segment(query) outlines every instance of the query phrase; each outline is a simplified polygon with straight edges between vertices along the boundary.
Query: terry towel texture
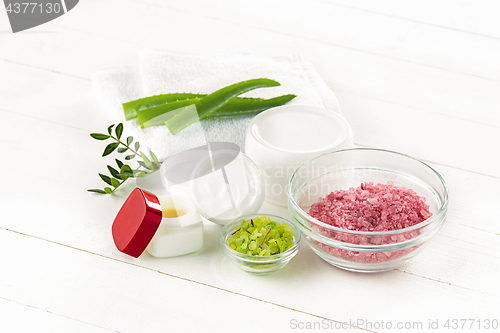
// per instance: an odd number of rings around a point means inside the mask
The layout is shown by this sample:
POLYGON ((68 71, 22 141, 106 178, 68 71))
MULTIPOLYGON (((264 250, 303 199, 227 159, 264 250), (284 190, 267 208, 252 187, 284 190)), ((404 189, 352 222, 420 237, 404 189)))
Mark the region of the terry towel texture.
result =
POLYGON ((141 129, 137 120, 125 121, 121 103, 148 96, 170 93, 183 92, 208 94, 233 83, 256 78, 268 78, 280 82, 281 86, 277 87, 256 89, 240 96, 250 97, 270 98, 286 94, 294 94, 298 96, 288 104, 301 104, 321 107, 340 112, 336 97, 309 63, 303 61, 300 56, 262 57, 251 55, 203 55, 181 54, 158 50, 143 50, 139 56, 139 66, 119 66, 103 69, 92 74, 92 86, 100 97, 106 109, 113 110, 117 116, 117 120, 124 123, 126 135, 132 135, 153 151, 161 159, 178 152, 202 145, 208 141, 237 143, 243 150, 246 131, 252 116, 241 116, 204 119, 199 123, 190 126, 173 137, 166 126, 158 126, 141 129))

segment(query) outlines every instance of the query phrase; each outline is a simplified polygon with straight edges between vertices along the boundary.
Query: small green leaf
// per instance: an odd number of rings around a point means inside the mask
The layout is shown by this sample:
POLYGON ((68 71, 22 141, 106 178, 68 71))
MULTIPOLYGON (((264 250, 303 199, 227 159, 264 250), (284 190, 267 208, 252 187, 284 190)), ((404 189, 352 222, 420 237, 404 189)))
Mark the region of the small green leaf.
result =
POLYGON ((90 189, 86 191, 93 192, 102 194, 106 194, 106 192, 104 190, 98 189, 90 189))
POLYGON ((132 168, 128 165, 124 164, 120 169, 120 172, 132 172, 132 168))
POLYGON ((120 173, 115 169, 112 167, 108 165, 107 167, 113 177, 114 177, 121 180, 121 179, 118 174, 120 173))
POLYGON ((120 172, 119 176, 123 178, 122 179, 126 180, 126 179, 135 177, 134 173, 132 172, 123 172, 125 173, 120 172))
POLYGON ((120 172, 120 176, 128 178, 132 178, 143 177, 150 173, 143 172, 145 171, 135 170, 126 170, 128 171, 120 172))
POLYGON ((134 176, 134 175, 130 166, 126 165, 122 165, 122 166, 120 169, 119 177, 120 176, 123 180, 127 180, 126 179, 134 176))
POLYGON ((160 164, 159 160, 158 159, 155 154, 151 151, 150 150, 150 154, 153 159, 154 163, 159 166, 160 164))
POLYGON ((139 165, 146 169, 150 170, 152 169, 149 169, 143 161, 138 161, 140 160, 136 161, 140 164, 139 165))
POLYGON ((110 177, 99 173, 100 178, 106 183, 109 185, 111 185, 111 179, 110 177))
POLYGON ((113 190, 109 187, 105 187, 104 190, 106 194, 109 194, 113 192, 113 190))
POLYGON ((105 134, 95 133, 91 133, 90 136, 95 139, 98 140, 105 140, 110 138, 110 136, 105 134))
POLYGON ((129 155, 125 157, 125 160, 130 160, 134 158, 136 156, 134 155, 129 155))
POLYGON ((122 135, 123 131, 123 125, 124 124, 120 123, 116 126, 115 131, 116 135, 118 139, 120 139, 122 135))
POLYGON ((107 145, 104 151, 102 157, 106 156, 110 154, 117 148, 119 144, 118 142, 113 142, 115 143, 109 143, 111 144, 107 145))
POLYGON ((139 170, 133 170, 134 174, 134 177, 144 177, 152 172, 143 171, 139 170))
POLYGON ((148 169, 153 170, 154 170, 154 167, 152 163, 143 152, 139 152, 141 157, 146 165, 148 169))
POLYGON ((131 136, 130 135, 127 139, 127 145, 129 145, 130 146, 133 141, 133 137, 131 136))
POLYGON ((124 163, 117 159, 115 159, 116 163, 119 169, 120 168, 121 169, 124 164, 124 163))
POLYGON ((129 149, 126 148, 118 148, 118 153, 124 153, 129 149))
POLYGON ((108 127, 108 132, 111 137, 112 134, 112 128, 116 125, 113 124, 108 127))
POLYGON ((115 188, 116 188, 121 185, 120 181, 116 180, 118 179, 112 178, 111 179, 111 183, 112 183, 111 185, 115 188))
POLYGON ((137 141, 135 144, 135 150, 138 151, 139 151, 140 147, 140 143, 137 141))

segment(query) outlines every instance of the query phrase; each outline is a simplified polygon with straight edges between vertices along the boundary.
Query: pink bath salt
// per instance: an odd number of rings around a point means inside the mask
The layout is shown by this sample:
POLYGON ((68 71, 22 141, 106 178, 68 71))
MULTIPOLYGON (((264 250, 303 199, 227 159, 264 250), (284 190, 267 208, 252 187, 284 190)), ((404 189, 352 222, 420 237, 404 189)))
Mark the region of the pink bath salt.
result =
POLYGON ((387 252, 365 252, 351 251, 333 247, 326 245, 314 240, 312 240, 316 245, 319 249, 336 257, 342 259, 353 262, 364 263, 377 263, 384 262, 401 258, 418 249, 421 245, 421 244, 405 249, 387 252))
POLYGON ((362 183, 359 187, 346 190, 339 190, 331 193, 325 197, 319 199, 317 203, 313 204, 310 210, 309 215, 325 223, 339 228, 357 231, 390 231, 410 227, 423 221, 432 216, 429 211, 429 207, 425 202, 425 198, 418 196, 416 192, 411 189, 396 186, 389 182, 385 184, 375 184, 370 183, 362 183))
MULTIPOLYGON (((325 223, 339 228, 357 231, 385 231, 396 230, 409 227, 419 223, 432 216, 424 198, 417 195, 415 191, 402 187, 395 186, 389 181, 387 185, 383 184, 363 183, 357 188, 332 192, 324 198, 320 198, 317 203, 313 204, 309 212, 311 216, 325 223)), ((420 236, 421 230, 417 229, 394 234, 380 235, 372 235, 347 233, 330 229, 311 222, 311 228, 322 236, 344 243, 366 245, 379 245, 399 243, 420 236)), ((318 249, 340 259, 361 263, 378 263, 397 259, 408 255, 419 248, 421 244, 400 250, 377 252, 351 251, 327 245, 313 239, 311 239, 318 249)))

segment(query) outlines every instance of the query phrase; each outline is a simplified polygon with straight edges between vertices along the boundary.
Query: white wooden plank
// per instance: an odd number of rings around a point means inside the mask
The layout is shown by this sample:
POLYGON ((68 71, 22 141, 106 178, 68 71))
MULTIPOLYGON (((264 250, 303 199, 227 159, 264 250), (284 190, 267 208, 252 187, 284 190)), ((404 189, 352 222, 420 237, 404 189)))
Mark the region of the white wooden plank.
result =
POLYGON ((499 220, 493 202, 500 180, 438 165, 438 170, 446 169, 445 177, 452 188, 452 204, 448 224, 423 253, 401 271, 394 271, 378 275, 361 275, 341 271, 326 264, 305 246, 291 263, 281 271, 268 277, 254 277, 238 271, 220 250, 218 235, 221 227, 208 224, 205 230, 205 244, 202 250, 192 255, 162 260, 155 259, 146 254, 136 260, 119 253, 114 247, 110 232, 111 222, 123 202, 126 191, 119 192, 119 196, 102 196, 86 193, 84 189, 102 185, 95 173, 103 161, 95 152, 100 143, 89 140, 86 132, 13 114, 1 114, 6 123, 0 130, 4 135, 2 145, 14 161, 29 155, 36 163, 36 171, 30 163, 18 165, 14 170, 2 168, 3 175, 9 171, 15 175, 4 179, 3 186, 9 190, 2 193, 0 199, 1 227, 32 235, 118 260, 271 302, 324 317, 342 321, 368 315, 373 320, 385 316, 384 308, 401 301, 401 293, 404 289, 404 304, 423 310, 407 314, 404 306, 393 310, 391 318, 421 319, 429 317, 428 310, 441 318, 467 316, 485 318, 494 314, 493 310, 499 306, 500 290, 496 283, 499 243, 498 227, 492 222, 499 220), (43 140, 34 141, 28 146, 13 135, 23 129, 30 129, 28 138, 41 138, 43 133, 51 133, 43 140), (375 310, 369 302, 359 305, 351 300, 365 297, 378 299, 379 307, 375 310), (332 294, 344 303, 324 306, 331 303, 332 294), (44 146, 51 147, 51 159, 45 158, 44 146), (300 290, 301 298, 289 290, 300 290), (481 220, 480 230, 475 229, 477 220, 481 220), (43 173, 37 179, 34 171, 43 173), (482 197, 473 198, 476 193, 482 193, 482 197))
POLYGON ((115 332, 115 331, 102 328, 66 317, 62 316, 40 309, 0 298, 0 323, 2 331, 11 333, 22 332, 53 333, 65 333, 69 332, 80 333, 96 333, 115 332))
POLYGON ((44 68, 56 72, 80 78, 84 80, 90 80, 90 73, 101 68, 115 65, 136 63, 140 49, 136 43, 121 41, 111 43, 109 38, 96 37, 89 34, 68 29, 53 27, 54 32, 28 33, 23 33, 0 35, 1 46, 0 51, 0 58, 14 63, 21 64, 36 68, 44 68), (80 45, 88 46, 82 49, 80 45))
POLYGON ((443 164, 474 171, 500 178, 500 155, 493 153, 492 148, 500 142, 500 128, 445 116, 424 110, 415 110, 410 107, 403 107, 372 99, 360 98, 355 95, 341 91, 337 93, 339 101, 345 111, 344 115, 352 126, 355 142, 362 145, 399 151, 423 159, 443 164))
MULTIPOLYGON (((91 25, 86 26, 86 12, 69 20, 72 16, 68 15, 54 21, 85 28, 90 32, 84 33, 57 26, 57 33, 37 35, 24 34, 16 37, 22 38, 22 45, 15 38, 2 38, 5 48, 0 49, 0 58, 34 65, 82 77, 90 77, 90 72, 103 66, 127 63, 136 63, 140 47, 163 47, 186 52, 210 52, 233 53, 238 50, 249 49, 259 54, 278 55, 290 53, 299 53, 312 62, 334 91, 341 90, 394 103, 398 105, 414 107, 500 127, 500 83, 450 72, 335 46, 253 28, 230 24, 220 21, 167 10, 157 9, 155 13, 150 13, 145 4, 137 8, 125 0, 117 9, 124 11, 117 14, 127 22, 138 22, 115 29, 106 29, 104 16, 91 25), (138 20, 132 20, 132 12, 136 12, 138 18, 153 16, 149 34, 143 34, 138 20), (164 32, 176 31, 177 26, 203 26, 203 29, 186 29, 182 34, 168 33, 168 43, 159 45, 157 40, 166 38, 164 32), (85 50, 80 50, 75 55, 78 45, 86 45, 85 50), (54 57, 52 49, 58 48, 58 56, 54 57), (60 59, 69 59, 69 65, 60 59)), ((95 11, 105 13, 111 9, 112 3, 102 2, 95 11)), ((81 4, 83 9, 87 8, 85 4, 81 4)), ((464 45, 470 44, 463 40, 464 45)))
MULTIPOLYGON (((200 252, 189 256, 160 260, 144 255, 136 261, 117 252, 111 241, 110 225, 126 194, 102 197, 86 193, 84 189, 102 185, 96 173, 105 160, 98 156, 103 144, 89 139, 88 132, 98 130, 114 120, 111 115, 99 109, 89 95, 88 82, 0 61, 0 108, 9 109, 1 112, 0 142, 9 161, 0 167, 4 178, 0 195, 0 248, 10 255, 0 258, 0 264, 8 274, 0 274, 0 296, 64 316, 102 327, 134 332, 144 330, 141 319, 154 317, 153 330, 169 321, 174 330, 217 326, 213 317, 229 309, 236 317, 240 307, 262 310, 261 300, 228 297, 223 290, 207 291, 211 287, 193 288, 197 283, 180 279, 188 279, 240 294, 342 321, 352 319, 428 320, 438 318, 493 318, 500 307, 500 291, 495 279, 499 272, 498 213, 495 206, 499 179, 434 164, 450 184, 452 195, 448 223, 420 256, 399 270, 370 276, 344 272, 328 266, 304 246, 298 256, 282 271, 267 277, 253 277, 237 270, 220 251, 218 240, 219 226, 207 225, 205 246, 200 252), (157 288, 164 297, 173 295, 194 304, 194 310, 203 313, 192 326, 185 326, 186 313, 153 300, 157 288), (84 252, 15 233, 26 233, 90 252, 84 252), (145 289, 131 284, 137 280, 152 282, 145 289), (134 296, 129 298, 120 291, 129 286, 134 296), (130 303, 145 305, 139 314, 130 303)), ((394 149, 446 165, 498 176, 498 156, 490 156, 484 144, 497 144, 500 123, 498 83, 449 71, 455 68, 483 76, 484 66, 473 61, 491 59, 470 51, 459 65, 449 53, 450 64, 443 70, 431 68, 447 57, 430 58, 431 46, 445 36, 458 36, 450 42, 452 51, 462 50, 460 44, 481 48, 491 44, 454 33, 439 33, 429 41, 419 41, 428 48, 409 54, 404 53, 415 46, 395 43, 393 35, 375 41, 396 45, 396 50, 381 50, 358 31, 359 40, 347 41, 350 32, 340 29, 340 47, 310 40, 303 34, 319 31, 319 38, 334 36, 319 30, 325 23, 298 23, 305 31, 293 30, 286 14, 262 30, 205 17, 217 14, 210 8, 203 12, 195 8, 186 13, 125 1, 87 1, 79 4, 80 14, 75 10, 42 28, 57 31, 52 34, 1 35, 0 58, 84 78, 101 65, 135 62, 140 47, 167 47, 178 51, 230 52, 248 47, 260 54, 302 53, 318 67, 320 72, 339 95, 344 112, 352 124, 358 143, 394 149), (111 7, 117 21, 109 30, 111 7), (365 51, 351 50, 348 42, 365 51), (385 53, 381 56, 370 54, 373 50, 385 53), (390 59, 392 53, 405 60, 390 59), (419 66, 406 60, 425 62, 419 66)), ((406 41, 414 42, 428 35, 432 29, 417 27, 402 31, 411 33, 406 41)), ((270 311, 285 311, 285 319, 270 328, 281 331, 289 327, 290 312, 264 302, 270 311)), ((252 21, 268 23, 251 10, 252 21)), ((405 23, 390 21, 390 26, 405 27, 405 23)), ((271 4, 265 4, 264 8, 277 15, 271 4)), ((220 11, 229 19, 232 8, 220 11)), ((266 210, 280 212, 279 208, 266 206, 266 210)), ((354 21, 364 16, 353 12, 354 21)), ((489 51, 493 55, 497 50, 494 45, 489 51)), ((305 8, 304 16, 312 14, 305 8)))
POLYGON ((445 69, 500 80, 500 66, 497 60, 500 56, 500 39, 493 39, 429 25, 421 24, 388 16, 384 16, 343 6, 333 6, 326 2, 302 0, 290 1, 274 1, 258 0, 251 3, 227 0, 220 0, 217 7, 208 2, 200 2, 195 0, 183 1, 174 5, 160 0, 133 0, 143 4, 156 4, 161 12, 169 10, 193 13, 202 17, 209 17, 222 21, 298 37, 302 39, 311 40, 399 59, 445 69))
POLYGON ((121 332, 176 332, 197 331, 216 332, 225 331, 241 326, 243 314, 268 313, 279 320, 266 321, 266 329, 277 331, 287 331, 291 319, 305 321, 319 318, 247 297, 166 275, 153 270, 126 264, 34 238, 0 229, 0 248, 3 253, 11 253, 0 258, 1 267, 10 273, 0 275, 0 297, 45 310, 55 314, 121 332))
POLYGON ((279 304, 286 295, 286 307, 303 311, 304 308, 314 309, 319 316, 327 315, 343 322, 355 322, 360 319, 375 321, 424 321, 451 318, 472 318, 481 319, 494 318, 497 314, 499 298, 456 287, 397 271, 372 275, 357 274, 334 269, 317 257, 302 255, 312 250, 306 249, 283 270, 273 276, 255 277, 227 266, 223 259, 210 265, 197 265, 197 275, 202 271, 218 281, 227 292, 192 282, 170 276, 170 260, 141 258, 149 263, 161 264, 167 275, 156 272, 158 265, 152 265, 147 269, 114 261, 25 236, 2 230, 0 246, 4 251, 15 245, 22 249, 1 260, 3 267, 11 268, 12 274, 2 277, 0 293, 3 297, 13 299, 18 302, 122 332, 153 331, 163 329, 188 331, 202 327, 208 327, 208 331, 222 331, 238 325, 242 309, 246 312, 269 313, 278 319, 265 324, 270 329, 282 331, 288 329, 292 319, 304 321, 321 319, 264 302, 255 299, 270 299, 272 303, 279 304), (197 322, 185 320, 191 314, 196 314, 197 322), (239 295, 239 289, 251 295, 251 299, 239 295), (220 320, 219 313, 225 313, 224 321, 220 320), (378 300, 375 308, 370 300, 378 300), (401 305, 394 308, 394 302, 401 305))
MULTIPOLYGON (((499 176, 500 158, 497 154, 491 154, 490 148, 487 144, 479 145, 478 143, 491 143, 500 142, 500 130, 496 127, 468 121, 425 110, 419 110, 412 107, 404 107, 351 93, 345 93, 342 87, 336 90, 344 114, 352 126, 356 143, 399 151, 427 160, 468 170, 495 176, 499 176)), ((0 96, 1 108, 12 111, 83 129, 92 132, 103 130, 110 123, 121 120, 110 112, 101 109, 93 95, 89 92, 90 82, 13 64, 0 62, 0 70, 13 79, 0 83, 0 96)), ((326 80, 330 82, 330 76, 326 76, 326 80)), ((500 112, 497 116, 500 123, 500 112)))
POLYGON ((12 30, 9 22, 6 10, 4 10, 1 6, 0 9, 0 33, 3 34, 10 34, 12 30))
POLYGON ((488 36, 495 38, 500 38, 500 25, 497 14, 500 10, 500 2, 493 0, 476 0, 472 1, 450 0, 424 0, 414 1, 380 0, 376 1, 366 0, 326 0, 326 2, 366 10, 383 15, 388 15, 410 20, 419 23, 424 23, 457 30, 488 36))
POLYGON ((0 81, 0 110, 18 113, 60 124, 93 132, 105 129, 109 123, 117 120, 112 112, 103 112, 91 89, 90 81, 21 65, 0 61, 0 72, 8 79, 0 81))
MULTIPOLYGON (((494 222, 500 220, 500 214, 491 200, 484 200, 485 196, 483 190, 488 187, 489 177, 464 177, 464 173, 456 169, 435 165, 431 165, 438 170, 443 169, 442 175, 450 182, 452 196, 447 221, 445 225, 428 245, 418 258, 398 269, 398 271, 441 282, 489 294, 493 293, 500 298, 500 289, 497 285, 496 278, 500 273, 500 267, 490 264, 500 262, 499 250, 500 226, 494 222), (472 219, 472 213, 482 217, 485 211, 490 213, 489 217, 472 219), (462 224, 464 216, 468 223, 462 224)), ((288 216, 286 209, 265 203, 263 211, 282 216, 288 216)))

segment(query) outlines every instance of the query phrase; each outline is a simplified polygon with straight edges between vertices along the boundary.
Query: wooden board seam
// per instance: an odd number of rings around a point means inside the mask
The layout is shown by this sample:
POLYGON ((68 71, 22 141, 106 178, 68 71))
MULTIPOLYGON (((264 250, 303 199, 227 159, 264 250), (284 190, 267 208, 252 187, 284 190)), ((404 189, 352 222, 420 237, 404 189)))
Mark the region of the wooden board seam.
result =
MULTIPOLYGON (((189 282, 195 283, 200 285, 236 295, 244 297, 276 306, 289 310, 297 312, 314 317, 342 324, 344 322, 328 318, 285 306, 283 305, 264 300, 251 296, 214 286, 201 282, 178 276, 163 272, 136 264, 129 262, 124 261, 86 250, 77 248, 72 246, 60 243, 28 234, 5 228, 1 227, 0 226, 0 230, 3 230, 44 241, 54 244, 62 246, 75 250, 87 253, 91 255, 97 256, 122 263, 137 267, 141 269, 145 269, 151 271, 174 278, 183 280, 189 282)), ((377 333, 376 332, 368 330, 358 327, 352 326, 352 328, 360 329, 364 331, 377 333)))
POLYGON ((32 65, 11 60, 3 58, 0 58, 0 61, 2 61, 13 64, 21 66, 25 66, 27 67, 45 71, 49 71, 49 72, 66 76, 75 78, 81 80, 90 81, 90 79, 71 74, 66 73, 47 68, 32 65))
POLYGON ((418 65, 441 70, 459 74, 483 79, 498 82, 498 80, 491 78, 469 73, 447 69, 442 67, 423 63, 382 54, 375 52, 342 45, 319 40, 319 39, 305 37, 276 30, 267 29, 257 26, 250 25, 239 22, 235 22, 228 20, 221 19, 216 17, 202 15, 195 13, 154 3, 146 2, 139 0, 130 0, 128 1, 150 5, 161 8, 163 8, 190 15, 207 18, 212 20, 244 27, 263 31, 269 33, 274 33, 294 38, 308 41, 321 44, 329 45, 362 53, 368 54, 385 58, 418 65))
POLYGON ((91 323, 80 320, 57 313, 47 310, 43 309, 30 305, 22 303, 0 296, 0 299, 15 303, 24 306, 32 308, 38 310, 46 312, 50 314, 58 316, 67 319, 75 321, 92 326, 112 332, 121 333, 118 331, 114 330, 96 325, 91 323))
POLYGON ((343 4, 322 0, 313 0, 316 2, 327 4, 333 6, 345 8, 369 13, 382 16, 398 19, 415 23, 453 31, 464 33, 496 40, 500 40, 500 39, 494 36, 483 34, 473 32, 446 26, 428 22, 422 21, 417 20, 409 18, 386 13, 378 12, 371 10, 343 4))

